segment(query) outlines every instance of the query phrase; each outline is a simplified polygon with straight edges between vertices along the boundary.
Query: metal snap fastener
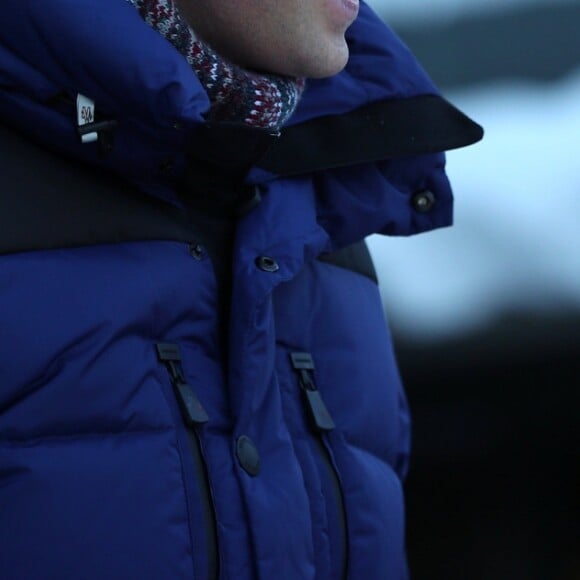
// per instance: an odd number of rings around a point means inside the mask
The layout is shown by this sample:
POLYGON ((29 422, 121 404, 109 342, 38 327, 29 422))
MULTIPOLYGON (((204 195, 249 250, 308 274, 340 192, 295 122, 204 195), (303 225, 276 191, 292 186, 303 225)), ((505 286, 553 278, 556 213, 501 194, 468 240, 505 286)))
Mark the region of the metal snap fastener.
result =
POLYGON ((265 272, 269 272, 271 273, 279 271, 279 266, 277 262, 273 258, 266 256, 261 256, 256 259, 256 264, 258 268, 265 272))
POLYGON ((434 195, 431 191, 427 190, 423 190, 414 194, 411 201, 413 206, 415 210, 421 213, 426 213, 430 211, 436 203, 436 199, 434 195))
POLYGON ((202 244, 196 243, 190 245, 189 250, 191 256, 198 261, 203 259, 208 255, 205 248, 202 244))
POLYGON ((238 438, 236 444, 236 454, 241 467, 251 476, 254 477, 258 475, 261 471, 260 458, 259 454, 254 444, 250 438, 244 435, 238 438))

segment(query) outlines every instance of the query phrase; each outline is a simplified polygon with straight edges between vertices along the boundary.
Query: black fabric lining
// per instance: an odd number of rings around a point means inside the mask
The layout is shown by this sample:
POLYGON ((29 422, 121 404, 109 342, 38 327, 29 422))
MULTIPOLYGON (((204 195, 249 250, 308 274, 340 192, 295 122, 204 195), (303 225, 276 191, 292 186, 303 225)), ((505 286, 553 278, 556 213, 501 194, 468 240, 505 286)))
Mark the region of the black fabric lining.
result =
POLYGON ((9 253, 83 246, 137 240, 168 239, 191 242, 197 241, 186 214, 176 207, 140 193, 114 176, 66 159, 28 141, 16 133, 0 125, 0 193, 1 197, 0 228, 0 253, 9 253))
MULTIPOLYGON (((197 210, 186 211, 146 195, 114 176, 66 159, 35 145, 10 129, 0 124, 0 254, 67 248, 136 241, 161 240, 203 244, 211 257, 220 290, 229 285, 229 260, 235 223, 230 213, 222 216, 197 210)), ((335 254, 324 256, 325 261, 368 275, 370 268, 363 251, 346 249, 335 254)))
POLYGON ((403 156, 442 152, 470 145, 482 139, 484 129, 440 96, 427 95, 408 99, 376 102, 346 114, 322 117, 306 123, 286 128, 258 164, 262 168, 278 175, 292 175, 403 156))
POLYGON ((378 278, 374 264, 366 243, 363 241, 330 254, 324 254, 318 257, 320 261, 332 264, 339 267, 356 272, 368 278, 378 285, 378 278))

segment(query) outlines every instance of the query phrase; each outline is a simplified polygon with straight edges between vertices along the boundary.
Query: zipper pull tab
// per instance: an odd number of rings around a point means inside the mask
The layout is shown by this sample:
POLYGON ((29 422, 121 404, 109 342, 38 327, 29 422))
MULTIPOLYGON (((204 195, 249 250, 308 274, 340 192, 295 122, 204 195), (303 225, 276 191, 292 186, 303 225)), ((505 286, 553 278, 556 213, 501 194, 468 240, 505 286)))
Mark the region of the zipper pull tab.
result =
POLYGON ((300 385, 304 394, 306 405, 312 422, 315 429, 319 431, 330 431, 334 429, 335 425, 333 420, 312 377, 312 373, 315 369, 312 357, 309 353, 301 352, 290 353, 293 368, 298 374, 300 385))
POLYGON ((187 424, 191 426, 195 426, 207 423, 209 419, 208 415, 195 393, 193 389, 186 381, 182 371, 180 349, 178 344, 166 343, 157 343, 156 347, 159 360, 164 363, 168 370, 183 415, 187 424))

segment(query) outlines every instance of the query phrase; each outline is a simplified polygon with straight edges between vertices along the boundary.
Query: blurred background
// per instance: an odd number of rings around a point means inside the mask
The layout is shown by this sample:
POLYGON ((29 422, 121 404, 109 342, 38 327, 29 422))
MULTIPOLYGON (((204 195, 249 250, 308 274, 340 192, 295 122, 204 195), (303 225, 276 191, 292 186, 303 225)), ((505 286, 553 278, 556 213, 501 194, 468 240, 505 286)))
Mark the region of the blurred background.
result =
POLYGON ((404 240, 374 236, 367 240, 376 264, 414 419, 413 459, 407 484, 408 549, 413 580, 580 580, 580 138, 580 0, 372 0, 368 1, 417 56, 447 98, 484 127, 487 133, 481 144, 448 153, 448 171, 456 197, 455 226, 404 240))

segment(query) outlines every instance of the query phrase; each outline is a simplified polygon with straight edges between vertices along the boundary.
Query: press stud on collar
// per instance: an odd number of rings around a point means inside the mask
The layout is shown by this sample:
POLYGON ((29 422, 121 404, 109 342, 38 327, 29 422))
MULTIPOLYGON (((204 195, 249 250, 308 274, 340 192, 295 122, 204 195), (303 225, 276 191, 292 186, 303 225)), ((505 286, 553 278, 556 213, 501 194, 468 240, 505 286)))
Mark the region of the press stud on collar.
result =
POLYGON ((278 263, 272 258, 268 256, 259 256, 255 262, 258 268, 262 271, 272 273, 276 272, 280 269, 278 263))
POLYGON ((434 195, 431 191, 427 190, 423 190, 414 194, 411 200, 414 209, 418 212, 422 213, 426 213, 430 211, 436 203, 436 199, 434 195))
POLYGON ((207 255, 207 251, 203 245, 198 243, 190 244, 189 251, 191 256, 195 259, 199 261, 204 259, 207 255))

